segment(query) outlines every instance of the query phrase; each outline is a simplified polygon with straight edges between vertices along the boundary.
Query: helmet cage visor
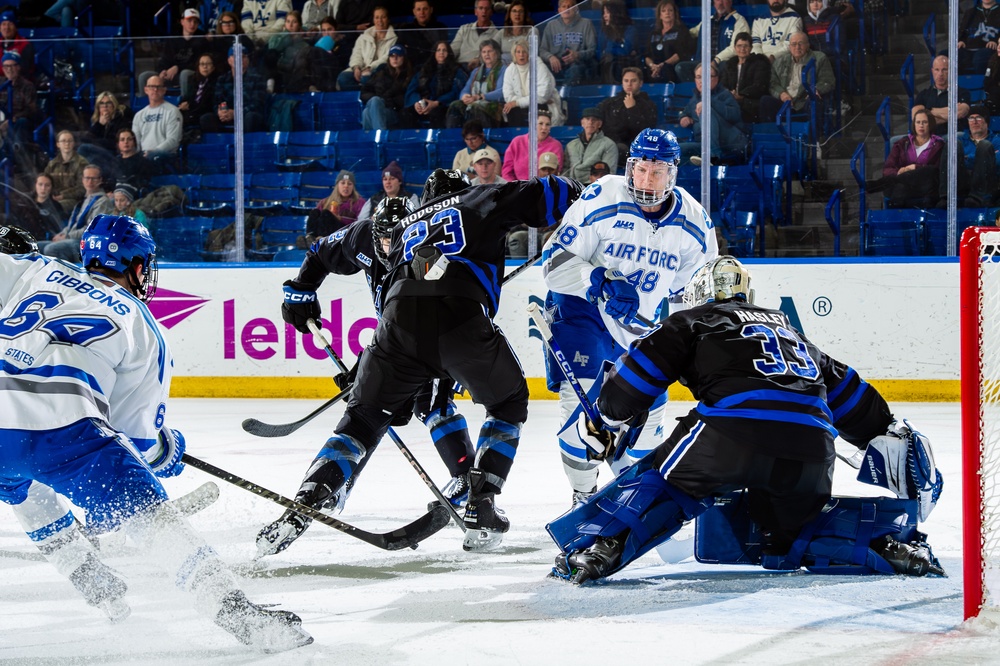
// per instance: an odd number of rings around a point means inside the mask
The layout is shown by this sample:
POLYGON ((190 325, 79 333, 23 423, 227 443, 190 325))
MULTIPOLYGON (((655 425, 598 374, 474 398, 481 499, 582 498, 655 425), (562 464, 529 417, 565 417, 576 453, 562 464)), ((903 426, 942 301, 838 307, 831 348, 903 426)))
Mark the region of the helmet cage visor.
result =
POLYGON ((667 200, 676 184, 678 169, 677 165, 673 163, 636 157, 629 157, 626 162, 625 175, 627 191, 631 197, 639 206, 646 207, 658 206, 667 200))

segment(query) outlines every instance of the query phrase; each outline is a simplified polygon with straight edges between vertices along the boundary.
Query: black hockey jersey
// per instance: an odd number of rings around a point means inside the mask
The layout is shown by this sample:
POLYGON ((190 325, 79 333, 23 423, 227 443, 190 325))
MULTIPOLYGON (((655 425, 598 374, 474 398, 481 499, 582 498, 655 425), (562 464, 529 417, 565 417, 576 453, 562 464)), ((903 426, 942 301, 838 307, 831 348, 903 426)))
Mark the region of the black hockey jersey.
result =
POLYGON ((356 221, 348 226, 318 240, 310 247, 302 264, 296 280, 302 283, 319 286, 328 274, 351 275, 364 270, 377 310, 380 311, 380 285, 388 271, 377 258, 374 252, 371 219, 356 221))
POLYGON ((545 178, 494 185, 473 186, 457 194, 443 196, 429 202, 405 218, 393 234, 389 258, 393 267, 383 285, 385 303, 398 296, 457 296, 473 298, 483 303, 491 317, 496 315, 505 265, 506 233, 519 224, 540 228, 556 225, 583 189, 575 180, 550 176, 545 178), (447 269, 435 279, 425 279, 412 269, 415 254, 431 247, 447 260, 447 269))
POLYGON ((819 461, 831 458, 836 434, 859 447, 885 432, 893 417, 883 398, 852 369, 826 355, 791 326, 784 313, 730 299, 677 312, 664 321, 660 328, 634 343, 618 361, 601 390, 597 406, 603 415, 621 421, 647 410, 672 382, 679 381, 690 389, 699 403, 695 409, 700 418, 736 441, 742 441, 766 454, 807 461, 819 461))

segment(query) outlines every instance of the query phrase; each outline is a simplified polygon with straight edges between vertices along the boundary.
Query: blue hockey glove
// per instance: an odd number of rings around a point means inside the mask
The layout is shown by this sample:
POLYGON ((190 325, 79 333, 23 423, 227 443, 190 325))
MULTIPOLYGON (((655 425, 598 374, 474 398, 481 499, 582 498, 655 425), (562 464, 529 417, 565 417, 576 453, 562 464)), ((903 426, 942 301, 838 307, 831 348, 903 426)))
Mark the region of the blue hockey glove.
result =
POLYGON ((590 274, 591 286, 588 290, 587 297, 590 302, 596 304, 600 298, 605 299, 605 312, 616 319, 621 319, 628 325, 639 310, 639 297, 636 289, 625 277, 620 271, 598 267, 590 274))
POLYGON ((322 327, 321 316, 321 310, 316 292, 317 285, 301 283, 291 279, 283 283, 284 301, 281 308, 282 317, 285 322, 290 324, 301 333, 310 333, 307 323, 308 319, 314 319, 318 326, 322 327))
POLYGON ((148 461, 149 465, 155 476, 165 478, 176 476, 182 473, 185 467, 181 460, 186 448, 186 442, 182 433, 178 430, 164 426, 159 433, 157 444, 146 452, 146 456, 153 455, 153 459, 148 461))

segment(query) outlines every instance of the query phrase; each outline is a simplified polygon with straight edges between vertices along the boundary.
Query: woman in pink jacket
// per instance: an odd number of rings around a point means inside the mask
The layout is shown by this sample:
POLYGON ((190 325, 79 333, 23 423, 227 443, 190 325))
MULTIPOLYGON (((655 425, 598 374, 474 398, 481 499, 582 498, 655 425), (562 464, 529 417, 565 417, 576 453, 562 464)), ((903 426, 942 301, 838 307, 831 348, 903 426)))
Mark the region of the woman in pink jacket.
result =
MULTIPOLYGON (((529 171, 529 135, 525 134, 514 137, 504 154, 502 176, 506 181, 530 179, 538 174, 529 171)), ((552 152, 557 155, 559 163, 559 173, 563 168, 563 147, 559 141, 549 135, 552 125, 551 114, 547 111, 539 109, 537 123, 538 143, 537 152, 539 156, 546 152, 552 152)))

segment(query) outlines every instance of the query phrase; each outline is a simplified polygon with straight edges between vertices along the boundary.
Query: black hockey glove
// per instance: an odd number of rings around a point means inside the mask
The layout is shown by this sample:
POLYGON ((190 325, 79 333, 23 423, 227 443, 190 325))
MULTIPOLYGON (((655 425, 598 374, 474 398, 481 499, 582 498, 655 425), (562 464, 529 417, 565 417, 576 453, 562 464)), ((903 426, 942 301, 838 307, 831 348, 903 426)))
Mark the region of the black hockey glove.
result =
POLYGON ((338 388, 342 391, 348 390, 355 381, 361 358, 364 352, 364 349, 359 354, 356 362, 353 367, 345 372, 338 373, 333 379, 338 388))
POLYGON ((310 333, 307 323, 308 319, 314 319, 318 326, 322 327, 321 316, 321 310, 316 292, 318 285, 303 283, 288 279, 283 285, 284 301, 281 308, 282 317, 285 322, 290 324, 301 333, 310 333))

